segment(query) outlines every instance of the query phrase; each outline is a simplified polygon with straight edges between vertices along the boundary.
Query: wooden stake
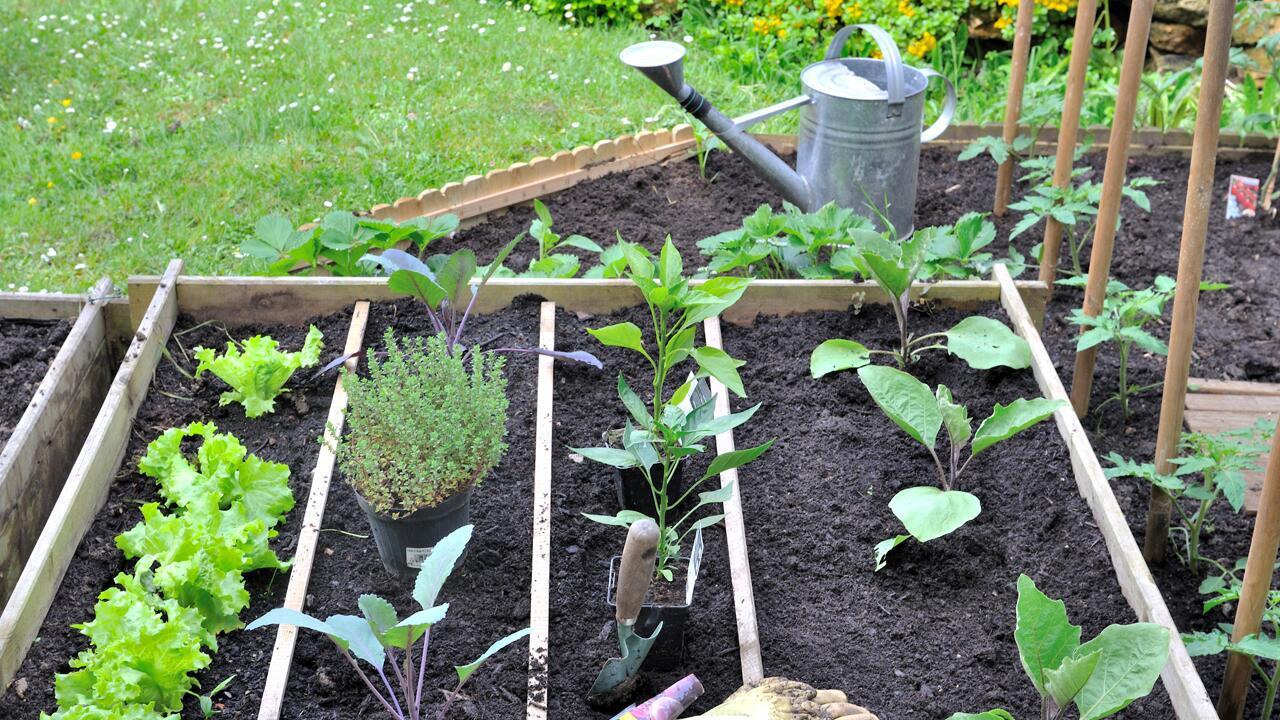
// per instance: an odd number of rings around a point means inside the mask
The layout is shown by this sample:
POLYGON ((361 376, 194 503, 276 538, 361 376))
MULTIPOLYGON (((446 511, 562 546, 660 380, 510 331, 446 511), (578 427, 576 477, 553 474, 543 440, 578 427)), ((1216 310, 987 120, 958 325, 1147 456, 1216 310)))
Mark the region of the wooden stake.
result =
MULTIPOLYGON (((1053 179, 1053 186, 1064 189, 1070 183, 1075 155, 1086 76, 1090 57, 1093 47, 1092 40, 1098 0, 1080 0, 1076 9, 1076 16, 1063 110, 1060 123, 1053 179)), ((1040 280, 1046 283, 1051 295, 1058 265, 1063 227, 1052 218, 1047 218, 1046 222, 1039 276, 1040 280)))
MULTIPOLYGON (((1013 144, 1017 136, 1026 79, 1035 6, 1035 0, 1019 0, 1017 15, 1003 130, 1003 140, 1006 146, 1013 144)), ((993 211, 996 216, 1004 216, 1010 200, 1015 160, 1011 155, 999 166, 993 211)))
MULTIPOLYGON (((741 504, 741 489, 736 468, 721 473, 721 487, 732 484, 733 490, 730 499, 723 504, 724 520, 738 633, 741 671, 744 685, 763 680, 764 674, 745 532, 745 522, 741 504)), ((730 414, 729 394, 724 385, 712 377, 710 385, 715 401, 715 417, 721 417, 730 414)), ((719 317, 711 317, 704 321, 704 332, 708 347, 723 349, 723 344, 719 317)), ((732 452, 736 449, 732 430, 716 435, 717 455, 732 452)))
MULTIPOLYGON (((1154 0, 1134 0, 1131 7, 1114 120, 1110 136, 1101 196, 1089 264, 1088 282, 1082 311, 1091 318, 1102 312, 1126 175, 1129 145, 1145 61, 1154 0)), ((1096 346, 1077 353, 1071 389, 1071 402, 1078 417, 1084 417, 1088 410, 1097 350, 1096 346)))
POLYGON ((1262 190, 1261 207, 1263 211, 1270 212, 1272 208, 1272 197, 1275 191, 1277 180, 1277 176, 1280 175, 1280 141, 1278 139, 1272 163, 1267 180, 1262 190))
MULTIPOLYGON (((1231 639, 1236 642, 1259 631, 1264 610, 1267 604, 1273 577, 1273 571, 1280 545, 1280 422, 1272 439, 1258 514, 1256 518, 1231 639)), ((1217 708, 1220 720, 1241 720, 1250 678, 1253 671, 1250 656, 1230 651, 1217 708)))
MULTIPOLYGON (((297 611, 304 611, 308 587, 336 458, 334 454, 344 422, 347 403, 347 395, 340 376, 336 382, 327 417, 324 442, 320 446, 299 534, 283 607, 297 611)), ((279 625, 258 712, 258 720, 275 720, 280 717, 299 629, 291 625, 279 625)), ((362 348, 369 312, 369 302, 360 301, 355 304, 343 353, 351 356, 362 348)), ((355 356, 346 360, 346 368, 354 373, 357 363, 355 356)))
MULTIPOLYGON (((546 720, 548 700, 549 614, 552 457, 554 378, 554 358, 547 356, 538 356, 538 385, 537 385, 533 506, 533 529, 530 605, 530 621, 532 629, 529 644, 527 704, 527 720, 546 720)), ((555 349, 555 302, 542 302, 539 329, 539 347, 548 350, 555 349)))
MULTIPOLYGON (((1169 344, 1155 453, 1156 471, 1167 474, 1174 470, 1169 460, 1175 457, 1181 433, 1199 291, 1203 268, 1204 247, 1213 192, 1213 181, 1235 5, 1234 0, 1213 0, 1210 10, 1194 140, 1190 165, 1169 344)), ((1144 555, 1149 562, 1161 561, 1166 546, 1172 499, 1162 490, 1153 485, 1145 532, 1144 555)))

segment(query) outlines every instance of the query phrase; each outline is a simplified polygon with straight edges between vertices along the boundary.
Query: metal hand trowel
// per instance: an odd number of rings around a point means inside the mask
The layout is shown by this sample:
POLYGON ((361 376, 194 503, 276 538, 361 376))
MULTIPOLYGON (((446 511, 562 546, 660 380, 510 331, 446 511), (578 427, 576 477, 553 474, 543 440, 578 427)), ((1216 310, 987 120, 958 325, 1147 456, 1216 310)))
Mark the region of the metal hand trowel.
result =
POLYGON ((613 706, 626 700, 633 691, 642 665, 654 641, 662 629, 661 623, 648 638, 635 632, 635 625, 654 573, 659 535, 658 525, 652 520, 647 518, 632 524, 628 532, 619 569, 616 593, 616 619, 621 656, 607 661, 588 694, 588 704, 599 707, 613 706))

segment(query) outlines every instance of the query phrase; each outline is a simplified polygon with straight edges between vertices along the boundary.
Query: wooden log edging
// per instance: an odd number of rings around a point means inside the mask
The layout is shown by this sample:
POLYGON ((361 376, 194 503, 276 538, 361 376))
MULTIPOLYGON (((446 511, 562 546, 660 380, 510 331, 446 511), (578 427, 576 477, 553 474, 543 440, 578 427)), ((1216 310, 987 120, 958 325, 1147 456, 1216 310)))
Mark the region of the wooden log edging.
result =
POLYGON ((1105 540, 1122 593, 1139 619, 1165 626, 1172 634, 1169 659, 1161 675, 1178 720, 1217 720, 1216 711, 1181 639, 1178 629, 1152 576, 1081 423, 1069 403, 1069 396, 1006 268, 998 263, 992 271, 1002 290, 1001 301, 1017 333, 1030 344, 1033 359, 1032 368, 1043 395, 1048 398, 1066 401, 1067 405, 1054 412, 1054 419, 1068 449, 1079 492, 1089 504, 1095 521, 1105 540))
MULTIPOLYGON (((549 624, 551 529, 551 494, 553 447, 554 357, 539 355, 538 361, 533 502, 530 602, 530 622, 532 630, 529 641, 527 704, 526 720, 546 720, 548 716, 550 635, 549 624)), ((555 302, 544 302, 540 304, 539 347, 548 350, 555 350, 555 302)))
MULTIPOLYGON (((737 469, 731 469, 720 474, 721 486, 733 485, 732 495, 723 505, 723 511, 739 644, 739 651, 743 685, 758 682, 764 678, 764 673, 745 531, 745 520, 741 503, 741 489, 737 469)), ((711 377, 710 385, 715 401, 715 417, 722 417, 731 413, 728 390, 721 382, 711 377)), ((704 332, 708 347, 724 350, 719 317, 711 317, 704 321, 704 332)), ((715 436, 717 455, 733 452, 736 448, 732 429, 715 436)))
POLYGON ((182 267, 181 260, 173 260, 160 279, 81 450, 0 618, 0 687, 7 687, 38 633, 80 541, 107 498, 109 489, 126 451, 133 420, 142 401, 177 318, 176 286, 182 267))
MULTIPOLYGON (((336 459, 334 452, 343 427, 347 403, 347 395, 340 375, 336 381, 323 437, 314 470, 283 606, 296 611, 304 610, 308 586, 336 459)), ((280 625, 277 631, 258 714, 259 720, 277 720, 281 713, 298 633, 297 626, 280 625)), ((357 301, 354 307, 343 353, 348 356, 345 367, 354 373, 358 361, 355 355, 362 349, 369 313, 369 302, 357 301)))
POLYGON ((112 294, 111 280, 103 277, 87 294, 50 297, 0 298, 0 316, 9 319, 66 319, 75 320, 0 453, 0 572, 0 606, 8 599, 53 507, 100 404, 107 393, 115 366, 103 300, 112 294))

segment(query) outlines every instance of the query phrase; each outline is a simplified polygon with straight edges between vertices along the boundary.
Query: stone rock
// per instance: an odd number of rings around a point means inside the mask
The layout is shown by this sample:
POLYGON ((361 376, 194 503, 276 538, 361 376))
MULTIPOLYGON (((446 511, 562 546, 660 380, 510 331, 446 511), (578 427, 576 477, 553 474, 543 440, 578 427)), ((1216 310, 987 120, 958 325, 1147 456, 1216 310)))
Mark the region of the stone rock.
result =
POLYGON ((1003 31, 994 25, 999 18, 998 12, 975 8, 968 17, 969 37, 973 39, 990 40, 1003 38, 1003 31))
MULTIPOLYGON (((1280 32, 1280 17, 1271 18, 1270 23, 1262 22, 1243 24, 1239 22, 1241 16, 1237 15, 1237 22, 1232 35, 1232 44, 1237 45, 1253 45, 1269 34, 1280 32)), ((1280 2, 1280 0, 1266 0, 1266 2, 1280 2)))
POLYGON ((1203 55, 1205 39, 1205 29, 1186 25, 1152 21, 1150 32, 1150 46, 1169 53, 1188 55, 1203 55))
POLYGON ((1271 72, 1272 68, 1272 61, 1265 51, 1257 47, 1253 47, 1245 49, 1246 55, 1254 62, 1255 67, 1248 71, 1250 75, 1261 84, 1271 72))
POLYGON ((1200 55, 1190 55, 1162 52, 1153 47, 1150 51, 1150 60, 1147 64, 1147 70, 1162 72, 1175 72, 1184 68, 1193 66, 1200 59, 1200 55))
POLYGON ((1153 11, 1153 16, 1156 20, 1202 27, 1206 26, 1210 4, 1209 0, 1156 0, 1153 11))

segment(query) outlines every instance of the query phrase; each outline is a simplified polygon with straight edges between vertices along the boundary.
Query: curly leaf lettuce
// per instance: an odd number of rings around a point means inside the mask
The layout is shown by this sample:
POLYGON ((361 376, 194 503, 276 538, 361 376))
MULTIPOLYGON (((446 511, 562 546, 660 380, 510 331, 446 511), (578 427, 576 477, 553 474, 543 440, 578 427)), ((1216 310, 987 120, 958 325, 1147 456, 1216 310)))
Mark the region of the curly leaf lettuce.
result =
POLYGON ((195 356, 199 361, 195 374, 198 379, 206 371, 210 371, 233 389, 221 395, 220 404, 241 403, 248 418, 255 418, 275 410, 275 399, 282 391, 284 385, 298 368, 318 365, 323 335, 317 327, 311 326, 301 350, 297 352, 283 352, 279 350, 277 341, 268 336, 253 336, 239 346, 234 342, 228 342, 224 354, 218 357, 213 349, 200 347, 195 349, 195 356))

